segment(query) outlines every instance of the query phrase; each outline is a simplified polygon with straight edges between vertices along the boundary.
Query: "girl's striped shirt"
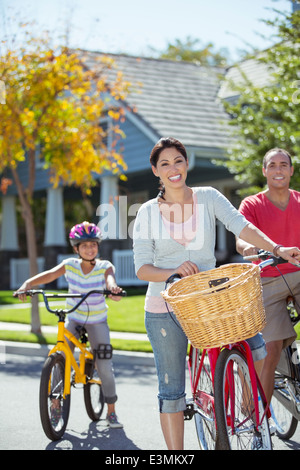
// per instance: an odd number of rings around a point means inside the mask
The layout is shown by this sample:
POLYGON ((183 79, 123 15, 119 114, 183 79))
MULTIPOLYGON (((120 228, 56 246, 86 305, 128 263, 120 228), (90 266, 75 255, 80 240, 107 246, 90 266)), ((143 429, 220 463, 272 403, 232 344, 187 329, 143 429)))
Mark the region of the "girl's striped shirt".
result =
MULTIPOLYGON (((97 259, 94 268, 87 274, 83 274, 81 267, 81 260, 76 258, 69 258, 64 261, 65 269, 65 275, 69 289, 68 288, 69 293, 86 293, 92 289, 101 290, 106 288, 105 279, 105 273, 107 269, 111 268, 114 270, 112 263, 106 260, 101 260, 97 259)), ((105 321, 107 318, 107 312, 108 308, 105 301, 105 296, 98 294, 92 294, 79 306, 77 310, 69 314, 69 318, 81 324, 93 324, 105 321)), ((68 298, 66 303, 68 308, 72 307, 78 302, 78 298, 68 298)))

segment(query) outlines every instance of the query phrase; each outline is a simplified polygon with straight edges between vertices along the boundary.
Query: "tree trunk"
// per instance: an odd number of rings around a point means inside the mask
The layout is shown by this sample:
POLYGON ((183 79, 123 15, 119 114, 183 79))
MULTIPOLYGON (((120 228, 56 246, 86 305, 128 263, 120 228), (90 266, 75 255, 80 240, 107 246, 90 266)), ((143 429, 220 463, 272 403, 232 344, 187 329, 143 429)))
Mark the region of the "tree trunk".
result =
MULTIPOLYGON (((25 221, 26 234, 27 242, 27 247, 30 269, 30 278, 38 273, 37 252, 37 248, 34 224, 32 210, 28 204, 27 215, 25 221)), ((39 314, 38 296, 36 295, 32 297, 31 305, 32 303, 31 314, 31 332, 38 334, 42 333, 41 332, 41 326, 39 314)))
MULTIPOLYGON (((22 184, 15 169, 12 169, 12 173, 17 187, 18 189, 18 193, 22 209, 22 216, 24 220, 25 224, 26 237, 27 247, 27 252, 29 260, 30 272, 30 278, 38 273, 37 254, 37 247, 35 231, 32 208, 30 202, 32 192, 28 189, 26 195, 22 185, 22 184)), ((32 306, 31 311, 31 332, 37 334, 41 334, 41 326, 39 313, 38 300, 38 296, 33 296, 31 303, 32 306)), ((31 188, 33 187, 32 182, 33 177, 31 180, 31 188)))

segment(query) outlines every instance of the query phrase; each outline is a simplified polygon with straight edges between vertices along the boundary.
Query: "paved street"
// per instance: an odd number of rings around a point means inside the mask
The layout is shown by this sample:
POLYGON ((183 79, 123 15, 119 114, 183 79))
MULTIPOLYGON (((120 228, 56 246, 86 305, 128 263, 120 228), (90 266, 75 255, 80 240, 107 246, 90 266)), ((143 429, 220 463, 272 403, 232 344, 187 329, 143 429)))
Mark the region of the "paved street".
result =
MULTIPOLYGON (((145 365, 142 360, 137 361, 131 356, 116 356, 115 361, 117 388, 119 399, 117 406, 117 411, 120 421, 125 425, 123 430, 115 430, 107 428, 104 418, 97 423, 91 423, 84 409, 82 389, 72 389, 71 408, 69 423, 63 439, 54 443, 50 442, 43 433, 40 422, 38 405, 39 379, 44 358, 40 357, 28 357, 20 355, 6 354, 5 359, 5 364, 0 364, 0 450, 52 450, 56 449, 79 450, 166 450, 160 428, 156 400, 157 389, 155 371, 153 365, 145 365)), ((185 423, 185 450, 199 450, 193 421, 185 423)), ((285 443, 274 437, 273 442, 275 450, 291 450, 300 449, 300 425, 292 440, 285 443)))
MULTIPOLYGON (((123 430, 107 428, 104 418, 97 423, 92 423, 87 416, 84 406, 82 389, 72 389, 71 402, 71 409, 69 423, 63 439, 55 443, 50 442, 44 434, 40 423, 38 401, 40 373, 44 359, 6 354, 6 364, 0 364, 0 449, 18 450, 22 449, 41 450, 45 449, 52 450, 56 449, 85 450, 97 449, 102 450, 162 450, 166 449, 161 433, 156 401, 157 385, 154 367, 142 363, 136 364, 132 358, 115 360, 115 368, 118 396, 117 411, 120 421, 125 425, 123 430)), ((186 422, 186 449, 198 449, 197 439, 194 430, 194 422, 186 422)))

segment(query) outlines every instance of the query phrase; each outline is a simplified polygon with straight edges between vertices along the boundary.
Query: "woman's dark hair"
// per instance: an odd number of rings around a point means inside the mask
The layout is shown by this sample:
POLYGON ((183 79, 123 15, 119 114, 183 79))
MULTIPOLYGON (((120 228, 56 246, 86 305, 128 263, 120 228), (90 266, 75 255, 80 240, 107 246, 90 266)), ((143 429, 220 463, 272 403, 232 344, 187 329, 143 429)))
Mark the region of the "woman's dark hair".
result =
MULTIPOLYGON (((164 149, 169 148, 176 148, 179 153, 184 157, 187 162, 188 159, 186 150, 183 144, 178 140, 172 137, 167 137, 165 138, 161 138, 153 148, 150 155, 150 163, 156 168, 157 164, 160 154, 164 149)), ((164 186, 160 183, 160 191, 158 195, 158 197, 164 199, 164 196, 165 190, 164 186)))

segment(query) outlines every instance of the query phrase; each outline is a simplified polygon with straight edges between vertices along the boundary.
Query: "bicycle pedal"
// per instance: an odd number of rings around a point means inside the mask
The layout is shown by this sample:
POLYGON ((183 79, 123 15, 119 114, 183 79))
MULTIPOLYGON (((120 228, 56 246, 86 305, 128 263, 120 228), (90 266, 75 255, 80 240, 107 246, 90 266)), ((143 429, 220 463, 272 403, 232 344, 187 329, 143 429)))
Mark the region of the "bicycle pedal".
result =
POLYGON ((185 421, 192 420, 195 413, 194 409, 192 404, 187 404, 187 406, 185 410, 184 411, 184 419, 185 421))
POLYGON ((98 359, 111 359, 112 357, 113 352, 113 348, 111 344, 99 344, 98 347, 99 348, 95 350, 95 352, 97 355, 98 359))

